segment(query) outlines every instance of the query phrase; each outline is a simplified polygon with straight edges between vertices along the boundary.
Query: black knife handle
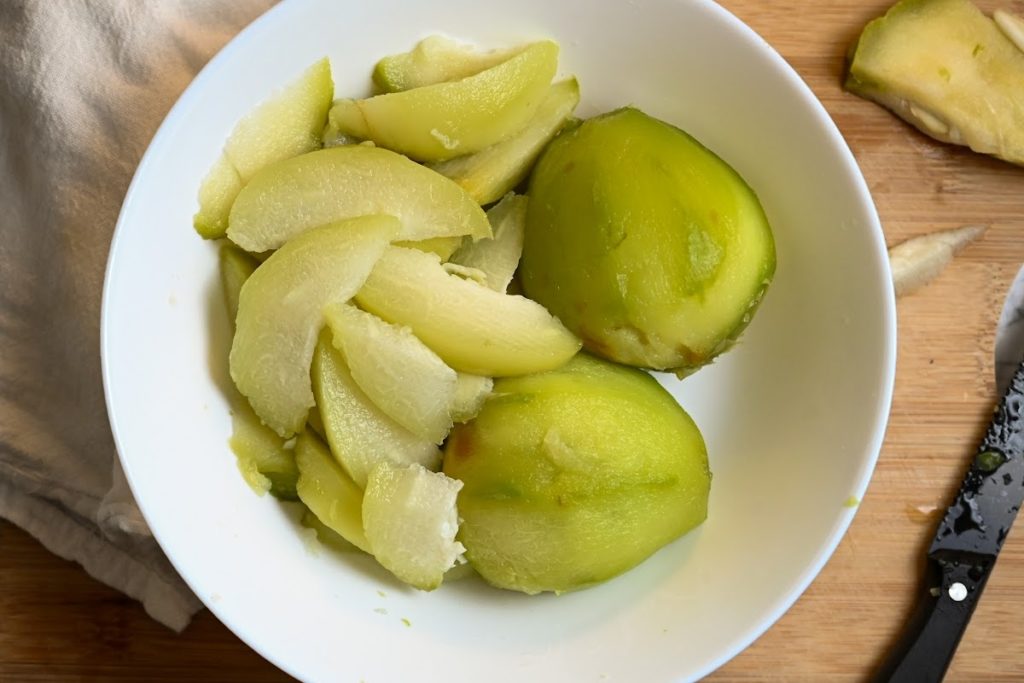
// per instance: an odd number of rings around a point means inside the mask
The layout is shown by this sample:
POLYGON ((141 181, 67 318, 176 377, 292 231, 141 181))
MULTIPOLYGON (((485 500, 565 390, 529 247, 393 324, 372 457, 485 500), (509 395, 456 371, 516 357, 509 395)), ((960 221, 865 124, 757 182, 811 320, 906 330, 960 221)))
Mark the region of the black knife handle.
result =
POLYGON ((875 683, 939 683, 943 678, 969 621, 988 576, 991 560, 980 564, 929 559, 929 574, 924 583, 926 592, 918 602, 917 608, 906 628, 904 638, 874 679, 875 683))

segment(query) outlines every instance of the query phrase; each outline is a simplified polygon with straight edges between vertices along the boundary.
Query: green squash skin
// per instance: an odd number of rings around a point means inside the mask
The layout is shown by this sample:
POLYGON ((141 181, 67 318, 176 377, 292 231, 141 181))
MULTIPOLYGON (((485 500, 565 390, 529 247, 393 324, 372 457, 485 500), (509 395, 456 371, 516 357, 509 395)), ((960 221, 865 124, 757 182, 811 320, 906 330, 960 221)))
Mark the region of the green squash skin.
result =
POLYGON ((443 472, 465 483, 457 498, 461 523, 459 539, 466 547, 468 560, 486 581, 498 587, 530 593, 572 591, 605 581, 634 567, 668 543, 700 525, 706 517, 711 476, 703 437, 689 416, 655 380, 644 372, 606 362, 581 352, 561 369, 530 376, 496 380, 492 396, 474 421, 456 427, 447 440, 443 472))
POLYGON ((699 368, 730 347, 751 320, 775 273, 776 255, 772 231, 755 193, 731 167, 681 130, 629 107, 598 116, 562 133, 548 147, 531 176, 524 252, 520 271, 525 294, 545 306, 583 340, 587 350, 619 363, 685 374, 699 368))

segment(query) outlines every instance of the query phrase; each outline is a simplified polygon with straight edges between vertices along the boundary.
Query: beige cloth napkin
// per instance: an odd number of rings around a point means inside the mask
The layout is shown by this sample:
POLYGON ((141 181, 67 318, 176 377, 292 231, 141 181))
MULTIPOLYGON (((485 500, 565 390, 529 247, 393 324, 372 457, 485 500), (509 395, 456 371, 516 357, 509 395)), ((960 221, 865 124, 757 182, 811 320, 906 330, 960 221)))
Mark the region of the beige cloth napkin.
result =
POLYGON ((91 575, 141 601, 150 615, 175 630, 183 629, 201 605, 173 570, 154 541, 131 496, 118 463, 107 420, 101 381, 99 335, 101 289, 109 244, 123 198, 137 164, 163 117, 194 76, 222 45, 272 4, 270 0, 4 0, 0 5, 0 515, 29 531, 54 553, 81 563, 91 575))

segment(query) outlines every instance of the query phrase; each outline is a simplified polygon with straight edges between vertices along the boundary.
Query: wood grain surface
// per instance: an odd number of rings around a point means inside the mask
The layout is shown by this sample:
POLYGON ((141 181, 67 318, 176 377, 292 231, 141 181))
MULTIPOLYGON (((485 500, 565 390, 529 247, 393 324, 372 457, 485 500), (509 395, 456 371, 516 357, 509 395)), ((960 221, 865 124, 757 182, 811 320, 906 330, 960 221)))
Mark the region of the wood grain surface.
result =
MULTIPOLYGON (((864 681, 899 633, 909 610, 938 511, 949 503, 993 407, 993 335, 1004 294, 1024 259, 1024 170, 929 140, 875 105, 843 92, 840 86, 845 50, 866 22, 886 10, 889 0, 723 0, 723 4, 758 31, 798 70, 824 104, 847 139, 869 183, 890 244, 932 230, 979 223, 992 226, 982 241, 968 248, 936 282, 898 303, 899 351, 895 395, 886 441, 870 488, 849 531, 828 565, 795 606, 758 641, 708 679, 716 681, 864 681)), ((288 678, 255 654, 205 611, 178 636, 151 621, 137 604, 89 578, 79 567, 53 557, 22 531, 0 522, 0 681, 276 681, 288 678)), ((1011 533, 948 675, 947 681, 1024 681, 1024 529, 1011 533)), ((1024 2, 1003 2, 1024 14, 1024 2)), ((996 3, 979 2, 989 11, 996 3)))

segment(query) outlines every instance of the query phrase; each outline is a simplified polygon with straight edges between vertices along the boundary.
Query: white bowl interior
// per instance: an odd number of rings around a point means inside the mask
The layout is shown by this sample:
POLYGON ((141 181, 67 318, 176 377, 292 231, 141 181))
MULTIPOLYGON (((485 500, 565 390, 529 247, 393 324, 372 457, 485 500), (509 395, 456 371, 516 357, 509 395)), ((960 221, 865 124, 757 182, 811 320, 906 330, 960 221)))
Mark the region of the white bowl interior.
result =
POLYGON ((245 31, 203 71, 169 115, 139 168, 123 209, 109 262, 104 305, 103 348, 108 407, 121 457, 136 497, 163 548, 200 598, 247 643, 290 673, 305 680, 636 680, 685 680, 702 676, 739 652, 778 618, 820 570, 853 517, 847 500, 863 495, 881 443, 890 398, 895 356, 894 305, 882 235, 867 189, 839 133, 805 85, 765 42, 719 7, 707 1, 635 0, 596 5, 586 0, 525 0, 501 4, 463 0, 347 2, 300 0, 280 5, 245 31), (430 595, 403 588, 367 559, 311 552, 298 531, 294 509, 254 495, 241 478, 226 443, 231 425, 223 391, 228 336, 217 279, 216 251, 190 230, 197 187, 236 119, 323 54, 331 57, 338 94, 364 93, 374 60, 438 31, 491 46, 547 35, 562 43, 561 71, 581 80, 583 116, 631 103, 688 130, 739 170, 759 194, 774 227, 778 252, 777 279, 739 347, 686 381, 662 378, 703 430, 715 473, 709 518, 702 528, 666 548, 632 572, 596 588, 559 597, 527 597, 488 588, 476 580, 453 583, 430 595))

